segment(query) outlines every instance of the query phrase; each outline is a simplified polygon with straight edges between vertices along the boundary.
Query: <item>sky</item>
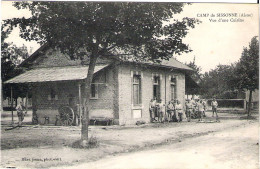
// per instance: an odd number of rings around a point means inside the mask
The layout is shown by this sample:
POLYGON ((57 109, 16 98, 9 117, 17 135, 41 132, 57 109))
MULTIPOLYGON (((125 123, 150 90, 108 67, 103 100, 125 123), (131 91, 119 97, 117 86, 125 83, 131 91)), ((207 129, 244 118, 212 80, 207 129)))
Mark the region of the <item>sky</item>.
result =
MULTIPOLYGON (((200 24, 196 25, 194 29, 190 29, 188 34, 183 40, 184 43, 189 44, 189 46, 193 51, 187 54, 185 53, 179 56, 176 56, 176 59, 184 63, 188 63, 193 60, 195 55, 195 63, 202 68, 202 73, 213 69, 220 64, 230 64, 238 61, 241 56, 244 47, 248 47, 251 38, 259 35, 259 4, 246 4, 212 3, 194 3, 191 5, 187 5, 183 8, 183 12, 175 16, 178 20, 184 17, 198 18, 201 22, 200 24), (236 13, 237 17, 232 16, 228 17, 224 16, 228 13, 236 13), (246 17, 240 16, 243 14, 249 15, 246 17), (217 14, 223 14, 218 18, 217 14), (209 20, 216 20, 216 23, 209 20), (215 14, 215 17, 211 16, 215 14)), ((1 20, 17 17, 30 17, 30 12, 26 10, 18 10, 12 6, 11 2, 6 1, 2 1, 1 8, 1 20)), ((18 46, 22 46, 24 43, 31 50, 30 53, 36 50, 40 47, 36 42, 28 42, 20 38, 19 37, 19 30, 15 29, 8 39, 9 42, 12 42, 18 46)))

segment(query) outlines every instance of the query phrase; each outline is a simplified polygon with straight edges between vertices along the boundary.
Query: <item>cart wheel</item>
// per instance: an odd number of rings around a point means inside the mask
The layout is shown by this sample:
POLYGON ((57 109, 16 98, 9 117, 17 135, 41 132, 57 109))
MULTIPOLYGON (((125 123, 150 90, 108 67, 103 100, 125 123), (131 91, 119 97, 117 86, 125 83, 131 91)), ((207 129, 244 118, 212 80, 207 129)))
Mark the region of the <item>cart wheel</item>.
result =
POLYGON ((68 106, 64 106, 60 108, 59 111, 61 124, 65 126, 71 126, 73 124, 75 116, 74 112, 72 108, 68 106))

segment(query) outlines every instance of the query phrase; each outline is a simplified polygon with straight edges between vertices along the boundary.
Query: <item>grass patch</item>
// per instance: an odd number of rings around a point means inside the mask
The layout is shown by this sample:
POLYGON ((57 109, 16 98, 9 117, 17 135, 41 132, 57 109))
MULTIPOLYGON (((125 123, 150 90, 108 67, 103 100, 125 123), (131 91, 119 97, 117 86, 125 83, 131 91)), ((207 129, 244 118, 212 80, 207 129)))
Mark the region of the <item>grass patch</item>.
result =
POLYGON ((87 149, 93 148, 97 148, 99 146, 99 142, 97 138, 93 136, 92 136, 87 140, 89 141, 84 141, 82 142, 81 140, 75 141, 77 142, 72 143, 72 148, 87 149))

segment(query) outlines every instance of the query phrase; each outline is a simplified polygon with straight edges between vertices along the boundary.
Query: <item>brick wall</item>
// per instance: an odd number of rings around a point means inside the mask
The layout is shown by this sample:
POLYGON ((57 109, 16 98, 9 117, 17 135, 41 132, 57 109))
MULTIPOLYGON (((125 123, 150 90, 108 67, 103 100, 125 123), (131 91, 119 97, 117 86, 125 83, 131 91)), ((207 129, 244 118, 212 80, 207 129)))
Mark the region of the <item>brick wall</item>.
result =
MULTIPOLYGON (((54 124, 56 119, 56 115, 58 115, 58 108, 63 105, 69 105, 69 98, 74 98, 75 104, 79 104, 78 95, 79 90, 78 87, 79 81, 71 81, 67 82, 50 82, 40 83, 34 88, 33 92, 33 96, 34 104, 37 104, 37 114, 41 125, 44 123, 44 116, 48 116, 50 119, 50 123, 54 124), (55 92, 58 98, 49 99, 50 95, 51 87, 55 92)), ((117 125, 118 123, 118 102, 113 99, 117 99, 117 90, 114 90, 117 85, 117 81, 115 80, 117 76, 116 72, 116 68, 110 68, 112 69, 102 71, 98 73, 95 77, 95 83, 98 83, 98 99, 90 99, 91 108, 90 113, 90 118, 95 117, 105 117, 114 118, 117 125)), ((83 102, 84 104, 84 90, 82 85, 83 102)), ((75 112, 77 109, 75 106, 75 112)))
MULTIPOLYGON (((78 85, 79 81, 71 81, 69 82, 50 82, 40 83, 34 87, 33 91, 34 95, 33 94, 34 105, 37 105, 37 112, 41 125, 44 121, 44 116, 50 117, 50 123, 55 123, 56 115, 58 115, 58 108, 62 105, 69 105, 69 98, 74 96, 77 105, 79 103, 78 98, 78 85), (54 99, 48 100, 50 93, 52 87, 56 92, 58 99, 54 99)), ((116 123, 118 124, 118 107, 117 72, 117 68, 110 66, 110 69, 108 70, 101 71, 94 75, 95 83, 98 83, 98 98, 90 100, 91 107, 90 114, 90 118, 95 117, 105 117, 114 118, 116 123)), ((33 63, 32 68, 46 67, 67 66, 79 66, 83 63, 88 65, 88 57, 83 62, 80 60, 71 60, 68 55, 64 55, 59 51, 51 49, 43 50, 39 55, 40 55, 33 63)), ((102 63, 109 63, 112 61, 102 57, 97 60, 97 64, 102 63)), ((84 86, 81 87, 83 99, 82 103, 84 103, 84 86)))
POLYGON ((119 124, 121 125, 134 124, 140 120, 147 122, 149 122, 150 118, 149 109, 149 103, 153 95, 153 83, 152 74, 159 74, 161 78, 161 84, 160 82, 161 87, 160 89, 162 102, 167 103, 170 99, 170 83, 169 76, 172 75, 178 76, 177 81, 177 98, 181 103, 184 107, 185 97, 185 74, 179 71, 175 70, 176 71, 171 71, 168 69, 162 69, 147 67, 143 67, 136 65, 128 65, 124 64, 119 67, 118 81, 119 89, 119 124), (142 81, 141 79, 142 87, 141 86, 142 93, 142 105, 136 107, 132 105, 132 86, 131 71, 138 71, 142 73, 142 81), (141 110, 142 114, 141 118, 133 118, 133 112, 136 110, 141 110), (166 92, 164 91, 166 86, 166 92), (165 82, 166 79, 166 84, 165 82))
POLYGON ((37 85, 35 90, 33 90, 33 102, 36 102, 37 108, 37 113, 40 124, 44 124, 44 116, 48 116, 50 119, 50 124, 54 124, 56 119, 56 115, 58 115, 58 109, 60 106, 69 105, 69 98, 73 98, 75 99, 75 103, 78 104, 78 82, 74 81, 69 81, 71 82, 50 82, 40 83, 37 85), (51 89, 53 89, 55 93, 56 97, 57 98, 50 98, 51 89))

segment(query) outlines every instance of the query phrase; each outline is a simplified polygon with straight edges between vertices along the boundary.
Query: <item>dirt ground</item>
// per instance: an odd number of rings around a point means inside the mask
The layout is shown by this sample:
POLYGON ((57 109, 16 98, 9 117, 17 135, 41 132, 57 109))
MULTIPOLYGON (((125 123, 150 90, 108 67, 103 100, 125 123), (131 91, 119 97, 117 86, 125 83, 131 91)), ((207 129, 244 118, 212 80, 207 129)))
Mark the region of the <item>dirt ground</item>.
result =
POLYGON ((107 157, 97 161, 82 164, 71 167, 66 167, 72 169, 84 168, 95 169, 135 169, 139 168, 160 169, 201 169, 205 168, 216 169, 255 169, 259 168, 258 157, 259 157, 258 148, 258 123, 252 123, 250 124, 242 125, 238 127, 225 130, 198 137, 184 139, 180 142, 172 144, 164 145, 158 147, 150 150, 139 151, 130 153, 107 157))
MULTIPOLYGON (((177 143, 184 139, 208 134, 213 132, 220 131, 251 123, 256 123, 258 120, 240 120, 241 114, 220 113, 220 123, 198 123, 195 119, 191 122, 156 124, 147 124, 139 126, 89 126, 90 137, 95 137, 99 140, 99 145, 97 148, 87 149, 77 149, 71 147, 72 143, 80 139, 80 127, 34 126, 28 126, 5 131, 8 125, 2 125, 1 132, 1 167, 8 167, 31 168, 41 168, 61 166, 70 166, 80 164, 86 162, 95 161, 106 156, 147 149, 151 149, 156 146, 173 143, 177 143)), ((208 111, 206 121, 214 120, 208 111)))

